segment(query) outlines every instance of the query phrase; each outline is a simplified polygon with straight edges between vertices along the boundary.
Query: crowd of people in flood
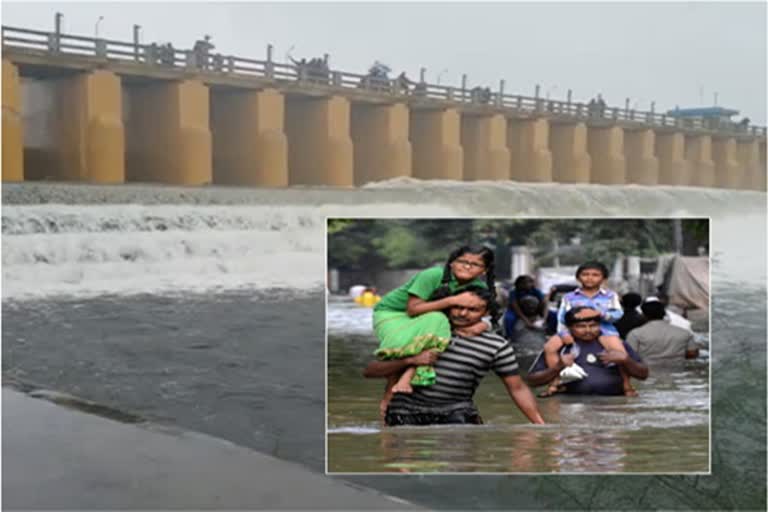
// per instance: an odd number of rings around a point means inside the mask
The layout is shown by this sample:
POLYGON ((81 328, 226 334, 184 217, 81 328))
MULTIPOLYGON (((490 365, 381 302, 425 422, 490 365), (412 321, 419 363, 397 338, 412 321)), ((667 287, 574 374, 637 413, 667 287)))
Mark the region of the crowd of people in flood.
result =
POLYGON ((387 425, 418 425, 452 423, 480 424, 482 420, 473 400, 480 381, 492 370, 500 377, 513 401, 532 423, 543 423, 532 387, 545 387, 538 397, 548 397, 558 393, 637 396, 632 380, 645 380, 654 366, 698 357, 699 350, 691 330, 680 317, 675 318, 659 297, 642 297, 636 293, 618 294, 607 287, 609 272, 603 263, 589 260, 580 265, 574 275, 579 285, 553 287, 546 296, 536 288, 534 279, 527 275, 518 276, 505 298, 499 294, 496 285, 493 251, 485 247, 462 246, 451 253, 445 264, 420 271, 405 283, 380 298, 370 286, 362 292, 377 297, 368 305, 373 307, 373 328, 380 345, 362 374, 369 378, 384 378, 387 382, 380 404, 380 416, 387 425), (514 348, 524 331, 540 333, 539 354, 525 376, 521 374, 514 348), (556 309, 548 307, 554 300, 557 304, 556 309))

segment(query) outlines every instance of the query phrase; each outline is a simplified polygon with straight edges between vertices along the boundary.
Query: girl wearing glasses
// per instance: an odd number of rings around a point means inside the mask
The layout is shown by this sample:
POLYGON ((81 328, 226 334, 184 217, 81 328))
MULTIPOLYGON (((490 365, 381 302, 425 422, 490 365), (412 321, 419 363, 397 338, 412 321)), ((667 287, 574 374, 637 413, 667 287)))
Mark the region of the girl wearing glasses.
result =
MULTIPOLYGON (((402 359, 417 355, 425 350, 444 351, 450 342, 451 328, 447 317, 443 312, 447 307, 468 305, 473 295, 469 293, 457 293, 471 285, 495 290, 494 255, 490 249, 483 247, 462 246, 451 253, 444 267, 433 267, 417 273, 406 283, 385 295, 375 307, 373 317, 374 331, 380 343, 379 348, 373 353, 380 359, 402 359), (482 275, 486 276, 484 281, 479 279, 482 275)), ((436 375, 432 366, 411 366, 400 376, 389 377, 380 409, 382 416, 393 393, 411 393, 413 385, 426 386, 434 384, 436 375)), ((499 316, 498 304, 493 300, 489 307, 494 326, 499 316)), ((468 329, 475 334, 480 334, 488 328, 483 321, 468 329)))

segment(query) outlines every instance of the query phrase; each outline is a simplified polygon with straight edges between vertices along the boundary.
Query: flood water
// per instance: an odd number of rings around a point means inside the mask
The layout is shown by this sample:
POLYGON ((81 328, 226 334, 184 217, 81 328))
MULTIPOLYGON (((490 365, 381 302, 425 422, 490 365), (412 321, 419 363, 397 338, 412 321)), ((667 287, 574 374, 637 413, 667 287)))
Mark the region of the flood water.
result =
MULTIPOLYGON (((482 382, 475 395, 476 403, 486 424, 480 426, 384 427, 378 419, 378 403, 381 397, 384 381, 379 379, 364 379, 360 374, 377 345, 371 329, 371 310, 357 306, 346 298, 333 297, 328 304, 328 471, 333 472, 465 472, 564 473, 607 472, 654 473, 707 472, 709 467, 709 361, 705 358, 686 362, 675 368, 655 368, 648 380, 635 382, 639 398, 559 395, 537 401, 547 426, 532 426, 509 397, 501 381, 491 372, 482 382)), ((539 345, 515 345, 521 369, 526 372, 538 352, 539 345)))
MULTIPOLYGON (((324 257, 325 217, 410 216, 622 215, 653 216, 695 215, 712 217, 712 472, 708 475, 645 475, 625 478, 576 475, 400 475, 400 469, 379 469, 386 474, 334 477, 434 509, 523 510, 765 510, 766 258, 765 193, 690 188, 496 183, 392 183, 357 190, 194 188, 135 185, 106 186, 32 183, 3 185, 3 274, 2 291, 3 377, 38 389, 64 392, 157 423, 201 432, 323 472, 325 464, 324 257)), ((353 396, 374 406, 331 407, 338 428, 365 429, 352 442, 377 446, 391 440, 376 422, 375 405, 384 383, 357 378, 373 347, 369 321, 348 313, 371 314, 367 311, 331 308, 330 336, 355 364, 343 370, 355 387, 353 396), (359 336, 369 347, 352 343, 359 336)), ((673 413, 681 396, 666 394, 665 415, 658 414, 661 398, 642 408, 664 384, 638 384, 641 394, 630 414, 609 416, 616 421, 631 417, 642 428, 601 429, 614 437, 598 446, 561 444, 561 462, 586 464, 576 451, 612 450, 619 437, 643 435, 648 444, 623 445, 626 466, 651 457, 668 464, 685 456, 684 449, 658 455, 667 438, 650 432, 665 420, 666 435, 682 433, 686 411, 673 413)), ((563 415, 579 411, 564 399, 540 400, 542 409, 559 404, 560 425, 548 409, 542 412, 552 426, 540 429, 525 425, 492 374, 477 394, 497 393, 502 413, 494 413, 482 396, 478 406, 489 424, 475 431, 479 434, 508 431, 521 446, 529 432, 560 433, 563 415)), ((440 431, 419 446, 417 432, 390 429, 426 451, 440 431)), ((591 407, 609 415, 617 397, 591 407)), ((564 439, 573 439, 579 430, 562 428, 564 439)), ((56 508, 80 509, 73 500, 56 508)), ((454 429, 455 437, 464 439, 466 429, 454 429)), ((377 452, 357 447, 366 457, 377 452)), ((346 434, 330 436, 343 442, 346 434)))

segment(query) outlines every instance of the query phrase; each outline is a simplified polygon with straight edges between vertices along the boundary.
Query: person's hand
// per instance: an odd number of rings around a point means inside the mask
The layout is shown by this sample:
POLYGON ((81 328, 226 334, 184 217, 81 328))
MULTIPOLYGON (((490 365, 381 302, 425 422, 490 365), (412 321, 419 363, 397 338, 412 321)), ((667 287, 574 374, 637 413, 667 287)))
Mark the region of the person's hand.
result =
POLYGON ((488 330, 488 326, 485 322, 481 321, 472 325, 460 328, 455 329, 455 332, 460 335, 470 337, 479 335, 488 330))
POLYGON ((565 334, 561 336, 561 339, 564 345, 571 345, 575 342, 574 341, 573 337, 569 334, 565 334))
POLYGON ((432 350, 426 350, 414 356, 412 356, 406 359, 410 366, 426 366, 433 365, 437 360, 439 356, 439 352, 432 350))
POLYGON ((464 292, 450 297, 449 296, 451 306, 465 307, 469 307, 473 305, 477 300, 477 296, 470 292, 464 292))
POLYGON ((563 365, 567 367, 572 365, 573 364, 575 360, 575 356, 573 354, 569 353, 568 354, 564 354, 560 356, 560 359, 563 364, 563 365))
POLYGON ((603 364, 607 364, 614 363, 619 365, 623 364, 627 361, 628 355, 624 352, 616 350, 608 350, 597 354, 603 364))

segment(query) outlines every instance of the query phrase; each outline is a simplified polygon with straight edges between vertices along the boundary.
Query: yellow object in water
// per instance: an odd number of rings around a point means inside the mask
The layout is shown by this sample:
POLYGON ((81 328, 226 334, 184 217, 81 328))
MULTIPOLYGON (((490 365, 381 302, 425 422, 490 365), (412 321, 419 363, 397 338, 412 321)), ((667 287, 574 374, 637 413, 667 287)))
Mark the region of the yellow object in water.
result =
POLYGON ((360 295, 354 298, 355 302, 359 305, 366 307, 372 307, 376 305, 381 299, 381 297, 371 292, 365 292, 360 295))

